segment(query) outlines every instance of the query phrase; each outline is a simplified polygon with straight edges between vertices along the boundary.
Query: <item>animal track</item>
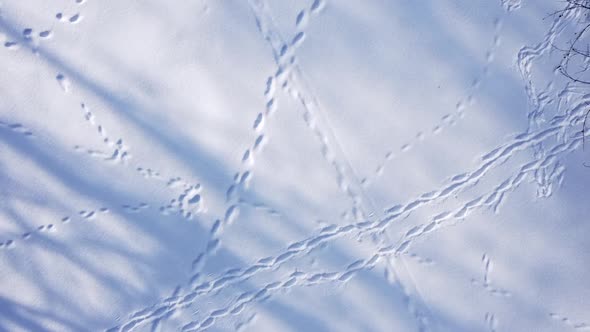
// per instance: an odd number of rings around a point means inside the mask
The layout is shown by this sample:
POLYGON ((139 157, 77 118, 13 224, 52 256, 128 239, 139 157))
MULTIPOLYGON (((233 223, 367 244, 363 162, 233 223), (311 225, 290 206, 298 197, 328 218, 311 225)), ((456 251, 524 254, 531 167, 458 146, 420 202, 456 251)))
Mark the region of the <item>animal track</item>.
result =
POLYGON ((576 323, 571 320, 567 317, 562 316, 556 313, 550 313, 549 315, 552 319, 560 322, 564 325, 568 327, 577 331, 590 331, 590 324, 584 322, 580 322, 576 323))
MULTIPOLYGON (((232 269, 232 275, 222 275, 214 279, 197 284, 194 288, 194 292, 186 295, 192 300, 200 295, 214 292, 222 286, 246 280, 263 271, 277 268, 292 258, 304 255, 320 245, 349 234, 358 233, 362 235, 382 232, 396 219, 426 203, 442 199, 455 192, 467 186, 468 182, 481 179, 490 168, 496 163, 512 156, 515 151, 521 150, 535 143, 555 135, 560 130, 565 129, 580 120, 584 110, 590 103, 590 95, 583 99, 564 115, 557 116, 550 122, 551 128, 537 132, 533 132, 516 135, 515 139, 506 143, 483 157, 483 165, 472 172, 462 173, 451 178, 456 181, 442 187, 443 188, 419 196, 417 200, 390 209, 387 216, 380 220, 361 222, 339 226, 333 231, 312 236, 307 239, 290 244, 284 252, 273 257, 268 257, 249 267, 232 269)), ((433 223, 427 225, 420 231, 397 244, 383 246, 377 250, 376 256, 399 255, 404 254, 416 239, 437 229, 453 220, 464 220, 470 212, 478 208, 497 205, 504 197, 504 192, 515 189, 523 180, 525 175, 565 152, 570 152, 581 146, 581 133, 576 131, 567 144, 558 144, 550 150, 552 154, 543 159, 535 160, 520 167, 519 171, 507 181, 502 183, 486 196, 482 196, 468 202, 463 206, 454 211, 444 212, 433 217, 433 223)), ((348 280, 354 273, 343 276, 343 280, 348 280)), ((198 264, 202 256, 194 260, 198 264)))
POLYGON ((178 196, 170 201, 169 205, 159 207, 159 209, 162 214, 178 214, 189 220, 198 214, 206 210, 202 197, 200 184, 195 185, 190 185, 185 187, 186 189, 178 196))
MULTIPOLYGON (((529 109, 527 116, 529 130, 533 130, 541 127, 545 119, 544 115, 547 106, 554 102, 553 98, 549 97, 553 88, 553 80, 550 81, 545 88, 537 92, 538 88, 533 82, 532 73, 532 66, 535 60, 547 53, 551 51, 554 45, 554 41, 558 35, 564 28, 567 21, 571 16, 575 15, 573 12, 567 11, 564 16, 560 15, 555 17, 548 32, 544 37, 543 40, 536 45, 523 47, 519 50, 517 58, 517 65, 524 83, 528 101, 529 109)), ((547 187, 545 183, 547 170, 541 170, 534 176, 539 184, 538 197, 549 197, 551 188, 547 187)), ((533 149, 535 154, 543 154, 545 151, 542 143, 538 143, 533 149)), ((504 3, 520 5, 520 1, 509 1, 505 0, 504 3)))
MULTIPOLYGON (((370 258, 353 262, 341 271, 309 273, 297 271, 285 276, 278 281, 272 281, 257 290, 244 292, 235 297, 228 306, 210 311, 209 315, 202 320, 190 322, 182 327, 182 331, 201 331, 210 327, 222 318, 240 314, 247 307, 255 303, 265 301, 276 293, 288 290, 297 286, 312 286, 328 282, 346 283, 358 272, 374 268, 381 259, 395 253, 388 248, 383 248, 370 258)), ((255 265, 245 271, 238 269, 232 269, 225 273, 223 277, 204 283, 195 286, 191 292, 183 296, 176 297, 165 303, 157 305, 151 310, 142 311, 141 314, 134 315, 132 319, 123 325, 114 328, 114 330, 125 330, 139 326, 173 310, 188 307, 198 296, 207 294, 236 281, 248 274, 252 275, 268 264, 276 264, 283 260, 282 256, 287 256, 287 254, 274 259, 268 258, 260 261, 255 265)), ((425 316, 416 316, 423 321, 428 321, 425 316)))
MULTIPOLYGON (((36 236, 40 234, 57 231, 58 227, 58 224, 67 224, 71 222, 73 218, 69 216, 65 216, 58 223, 54 223, 39 225, 34 229, 24 232, 20 236, 0 242, 0 249, 7 249, 14 248, 18 243, 22 242, 26 242, 32 239, 36 236)), ((101 213, 103 214, 109 212, 109 208, 104 207, 96 210, 82 210, 78 212, 79 217, 78 220, 91 220, 95 218, 97 214, 101 213)))
MULTIPOLYGON (((53 26, 51 27, 46 27, 38 30, 39 32, 35 34, 35 30, 31 27, 27 27, 22 30, 22 38, 21 42, 30 45, 31 50, 36 54, 38 47, 38 41, 45 41, 51 39, 53 36, 53 26)), ((79 23, 82 19, 82 15, 78 13, 72 15, 67 19, 63 13, 63 12, 58 12, 55 16, 56 19, 61 22, 67 22, 71 24, 75 24, 79 23)), ((4 42, 4 47, 11 50, 19 50, 19 41, 10 41, 8 40, 4 42)), ((75 0, 75 4, 81 5, 86 2, 82 0, 75 0)), ((63 74, 58 74, 58 77, 61 76, 63 78, 63 74)), ((60 81, 60 85, 64 90, 64 88, 60 81)), ((58 78, 58 82, 60 79, 58 78)))
POLYGON ((435 263, 431 258, 423 257, 415 253, 407 253, 407 257, 408 257, 414 260, 419 264, 428 266, 429 265, 434 265, 435 263))
POLYGON ((63 91, 67 93, 70 92, 71 84, 69 80, 63 74, 59 73, 56 77, 56 79, 60 87, 63 91))
MULTIPOLYGON (((415 239, 432 232, 441 229, 444 225, 449 226, 465 219, 470 213, 476 209, 488 206, 497 211, 499 206, 508 192, 517 188, 526 176, 550 161, 559 154, 566 152, 572 152, 581 145, 581 135, 574 133, 573 140, 567 145, 557 145, 558 149, 552 149, 554 154, 542 159, 535 160, 522 166, 518 173, 500 184, 489 193, 478 197, 466 203, 461 207, 453 211, 447 211, 435 216, 429 224, 425 225, 421 225, 417 231, 412 231, 410 236, 407 236, 405 243, 409 246, 415 239)), ((490 289, 491 291, 495 290, 495 294, 502 290, 490 289)))
POLYGON ((47 30, 39 32, 39 37, 44 39, 48 39, 52 37, 52 31, 50 30, 47 30))
POLYGON ((521 1, 523 0, 501 0, 501 3, 505 10, 509 12, 519 9, 521 6, 521 1))
POLYGON ((496 332, 498 327, 499 322, 495 315, 495 314, 487 312, 484 318, 489 332, 496 332))
MULTIPOLYGON (((274 264, 260 263, 244 269, 234 269, 233 275, 220 277, 216 280, 222 280, 224 285, 229 282, 243 281, 251 277, 255 273, 272 268, 282 264, 287 260, 308 251, 325 242, 357 230, 362 233, 370 231, 375 231, 387 226, 394 218, 399 216, 403 212, 388 217, 377 223, 365 222, 341 226, 332 232, 324 233, 306 240, 291 244, 284 253, 274 258, 270 257, 264 261, 274 264)), ((433 218, 438 224, 448 221, 450 217, 458 219, 464 219, 468 211, 473 208, 486 206, 492 204, 499 198, 498 189, 507 190, 516 186, 523 180, 524 174, 545 163, 548 158, 536 161, 523 165, 518 173, 510 180, 510 186, 504 183, 500 184, 493 193, 489 195, 487 199, 479 198, 471 201, 454 213, 442 213, 433 218)), ((378 250, 378 255, 401 255, 408 249, 415 238, 432 231, 434 228, 427 226, 420 232, 399 244, 383 247, 378 250)), ((557 155, 567 151, 571 151, 578 147, 581 143, 580 133, 576 133, 569 144, 560 144, 550 151, 557 155)), ((202 291, 209 289, 208 293, 216 288, 212 287, 218 283, 205 282, 194 287, 202 291)), ((543 135, 532 133, 524 136, 536 138, 546 137, 543 131, 543 135)), ((580 110, 569 115, 575 118, 580 110)), ((398 211, 405 211, 404 205, 398 209, 398 211)), ((500 152, 496 157, 502 156, 500 152)), ((407 203, 406 207, 411 205, 407 203)))
POLYGON ((27 128, 23 125, 19 123, 13 123, 13 124, 3 121, 0 120, 0 128, 3 128, 18 134, 24 135, 24 136, 33 138, 34 137, 35 137, 32 131, 27 128))
POLYGON ((124 145, 122 138, 117 139, 113 139, 109 138, 104 127, 100 124, 96 123, 95 116, 86 105, 83 101, 81 104, 81 108, 84 114, 84 117, 89 124, 96 129, 102 140, 105 145, 113 150, 110 154, 90 153, 91 155, 96 156, 100 156, 104 161, 116 163, 126 164, 131 157, 131 155, 128 151, 128 147, 124 145))
MULTIPOLYGON (((277 81, 285 76, 285 70, 279 66, 279 68, 274 76, 270 76, 266 81, 264 93, 266 101, 265 111, 257 114, 253 122, 252 128, 257 135, 251 147, 248 147, 244 152, 241 159, 244 169, 241 173, 237 173, 232 184, 226 190, 226 206, 225 217, 217 219, 213 224, 209 232, 210 236, 205 249, 199 253, 193 261, 193 274, 191 278, 191 283, 198 279, 200 275, 200 271, 205 264, 208 257, 212 255, 221 244, 221 237, 223 230, 233 223, 239 213, 240 205, 247 205, 246 201, 238 197, 240 192, 249 188, 255 164, 255 154, 259 154, 268 140, 264 133, 264 128, 268 120, 277 110, 277 103, 275 94, 277 81)), ((304 34, 301 32, 293 38, 293 48, 299 46, 303 41, 304 34)), ((275 216, 279 216, 277 211, 266 209, 270 214, 275 216)), ((296 24, 301 27, 303 26, 303 15, 296 24)), ((261 205, 254 208, 261 209, 265 208, 261 205)), ((320 5, 314 3, 319 11, 320 5)), ((284 52, 287 52, 287 47, 284 45, 284 52)), ((282 82, 283 85, 287 82, 282 82)))
MULTIPOLYGON (((296 33, 286 40, 276 39, 279 30, 272 26, 272 16, 252 0, 261 33, 271 43, 278 69, 268 78, 264 92, 265 104, 247 124, 252 130, 253 138, 240 155, 242 161, 232 184, 225 190, 226 202, 219 216, 212 224, 207 241, 194 261, 189 290, 183 291, 178 286, 172 295, 154 306, 136 312, 114 330, 130 331, 151 321, 153 330, 158 329, 163 321, 207 294, 215 294, 230 285, 240 283, 267 271, 275 270, 297 257, 309 255, 313 250, 344 236, 374 236, 382 241, 368 258, 354 260, 339 270, 308 273, 297 271, 265 284, 258 289, 238 294, 224 307, 209 311, 203 319, 185 324, 183 331, 197 331, 209 329, 222 319, 242 314, 247 307, 266 300, 278 292, 287 292, 294 287, 311 286, 329 282, 344 284, 361 271, 374 268, 384 258, 404 255, 420 264, 431 265, 433 261, 408 252, 417 240, 446 226, 465 220, 474 211, 481 208, 490 208, 497 212, 509 193, 529 178, 538 183, 537 197, 550 197, 554 189, 562 184, 566 168, 560 161, 561 156, 578 148, 583 138, 578 134, 571 135, 570 128, 581 121, 583 112, 590 104, 590 96, 584 91, 579 102, 566 99, 570 92, 562 99, 551 99, 552 85, 539 92, 531 85, 529 96, 538 107, 528 115, 533 120, 527 131, 508 139, 494 150, 483 156, 473 170, 450 177, 441 186, 388 209, 375 218, 369 197, 362 190, 384 173, 386 164, 400 155, 413 149, 427 139, 454 125, 474 102, 474 94, 487 74, 500 39, 497 31, 482 74, 472 82, 469 94, 457 103, 455 112, 447 114, 430 130, 421 131, 394 151, 385 154, 385 159, 367 180, 359 181, 354 170, 339 147, 337 138, 324 117, 321 106, 306 83, 295 56, 296 50, 312 37, 305 30, 311 18, 324 8, 325 1, 315 0, 297 14, 294 21, 296 33), (328 225, 307 238, 292 243, 270 256, 258 259, 242 267, 229 269, 218 275, 201 276, 203 265, 221 246, 223 231, 236 221, 242 209, 253 208, 274 217, 285 218, 284 214, 265 203, 251 202, 240 196, 254 184, 256 161, 270 137, 266 133, 270 118, 278 109, 277 88, 281 88, 302 105, 302 115, 308 129, 316 136, 322 156, 332 167, 338 185, 352 202, 343 219, 353 218, 355 222, 328 225), (385 230, 396 221, 427 205, 439 202, 477 184, 492 169, 506 162, 519 152, 534 150, 534 158, 529 158, 504 181, 498 184, 489 192, 461 203, 457 209, 437 213, 427 224, 409 225, 401 241, 385 243, 385 230), (545 118, 544 107, 562 102, 574 108, 564 108, 560 115, 538 124, 534 121, 545 118)), ((141 165, 131 165, 131 154, 122 139, 113 139, 107 135, 104 127, 97 123, 94 114, 82 103, 85 118, 98 133, 106 146, 105 150, 84 148, 76 144, 75 149, 102 161, 130 167, 144 178, 159 181, 175 195, 165 205, 144 203, 115 206, 127 213, 138 213, 153 206, 164 214, 178 214, 188 219, 205 210, 200 184, 177 177, 169 177, 152 168, 141 165)), ((109 213, 109 207, 95 210, 83 210, 56 223, 43 225, 0 243, 0 248, 9 249, 32 239, 39 234, 56 231, 73 220, 93 221, 102 213, 109 213)), ((22 40, 4 42, 5 48, 14 49, 38 39, 53 39, 53 29, 28 28, 22 29, 22 40)), ((419 309, 409 291, 404 291, 407 306, 422 331, 428 328, 428 314, 419 309)), ((507 292, 492 287, 489 277, 492 263, 485 254, 482 259, 485 268, 483 281, 474 280, 474 284, 495 295, 510 296, 507 292)), ((58 20, 66 24, 77 24, 84 18, 75 10, 66 10, 55 15, 58 20)), ((1 128, 32 137, 32 132, 18 124, 7 124, 0 121, 1 128)), ((55 78, 63 92, 72 92, 72 81, 59 72, 55 78)), ((495 314, 488 312, 484 318, 489 331, 496 331, 499 324, 495 314)), ((556 314, 550 316, 576 329, 586 329, 587 323, 575 324, 556 314)), ((520 8, 519 0, 501 0, 507 12, 520 8)), ((256 319, 256 312, 234 327, 241 330, 256 319)), ((523 57, 518 64, 527 72, 530 58, 523 57)), ((85 0, 70 0, 78 6, 85 0)))
POLYGON ((67 20, 71 23, 74 24, 78 23, 82 20, 82 16, 78 13, 77 13, 73 15, 67 20))
POLYGON ((238 201, 239 205, 241 205, 245 207, 249 207, 259 211, 261 211, 270 216, 276 218, 285 218, 285 215, 278 210, 267 205, 268 204, 260 203, 253 203, 243 199, 239 199, 238 201))
POLYGON ((493 287, 490 278, 490 273, 492 269, 492 262, 487 254, 484 253, 482 257, 482 262, 484 266, 484 270, 483 281, 478 280, 474 278, 470 281, 473 285, 480 286, 492 295, 497 296, 507 297, 511 297, 512 295, 511 293, 503 289, 493 287))
MULTIPOLYGON (((250 291, 242 293, 226 307, 211 311, 205 319, 191 322, 182 327, 182 331, 199 331, 210 327, 221 318, 240 314, 246 307, 254 303, 266 300, 275 293, 300 285, 311 286, 326 282, 347 282, 359 271, 372 268, 380 261, 380 255, 376 255, 367 260, 350 266, 343 272, 325 272, 310 274, 296 271, 283 278, 283 281, 272 281, 257 291, 250 291)), ((154 309, 149 311, 143 311, 139 314, 134 315, 132 319, 124 324, 112 329, 125 331, 154 320, 174 310, 188 306, 201 294, 212 292, 231 283, 240 278, 240 271, 232 270, 230 275, 229 271, 226 276, 205 284, 194 286, 193 291, 183 296, 178 296, 162 305, 156 305, 154 309)), ((245 273, 253 274, 255 269, 251 269, 245 273)), ((269 259, 258 265, 269 264, 269 259)))
MULTIPOLYGON (((121 163, 125 164, 132 157, 127 148, 123 143, 123 139, 113 139, 108 136, 106 129, 103 125, 96 123, 95 116, 90 110, 88 106, 82 101, 80 104, 84 117, 89 124, 96 129, 101 138, 102 142, 108 147, 114 149, 110 156, 106 153, 99 150, 94 150, 84 149, 77 145, 74 149, 85 151, 92 156, 102 157, 106 161, 111 161, 117 163, 121 163)), ((159 172, 147 167, 137 166, 136 170, 146 178, 160 178, 161 174, 159 172)), ((65 92, 69 91, 71 84, 67 78, 62 74, 58 74, 56 78, 65 92)), ((180 177, 178 177, 169 179, 167 186, 172 187, 178 183, 187 186, 186 182, 183 182, 180 177)), ((85 2, 78 2, 81 4, 85 2)))
POLYGON ((125 204, 121 206, 125 212, 130 213, 137 213, 141 212, 141 210, 147 209, 150 207, 149 204, 142 202, 137 205, 131 205, 125 204))
POLYGON ((9 239, 2 242, 0 242, 0 249, 9 249, 14 248, 15 244, 14 245, 14 240, 10 239, 9 239))
POLYGON ((375 172, 371 175, 362 179, 361 182, 362 186, 366 188, 383 175, 385 167, 389 164, 389 162, 410 151, 413 147, 424 143, 424 141, 440 134, 443 130, 456 124, 458 120, 464 118, 466 110, 474 105, 474 96, 480 86, 482 81, 489 75, 489 69, 493 61, 497 49, 500 45, 500 35, 502 24, 502 19, 494 19, 494 34, 492 44, 486 52, 486 62, 478 76, 473 81, 469 88, 470 92, 456 103, 455 112, 446 114, 442 117, 440 122, 433 126, 432 130, 426 130, 418 131, 412 139, 401 145, 396 154, 393 150, 386 153, 382 162, 376 167, 375 172))
MULTIPOLYGON (((201 195, 196 193, 201 189, 201 184, 191 185, 179 177, 175 177, 165 180, 159 171, 156 171, 151 168, 138 165, 134 169, 146 179, 153 179, 164 182, 168 188, 182 187, 185 190, 180 195, 173 199, 166 205, 160 206, 160 212, 165 215, 172 214, 179 214, 189 219, 201 212, 205 211, 204 204, 201 195)), ((106 162, 127 166, 132 157, 127 146, 123 142, 122 138, 114 139, 109 136, 105 127, 96 121, 96 117, 83 101, 80 105, 85 119, 89 125, 95 129, 104 145, 113 151, 111 152, 105 152, 100 150, 88 149, 83 148, 78 145, 74 146, 74 150, 84 152, 91 156, 106 162)))
POLYGON ((139 172, 143 177, 147 179, 154 178, 161 178, 161 176, 160 172, 157 171, 150 168, 144 168, 140 166, 136 168, 137 172, 139 172))
MULTIPOLYGON (((345 157, 334 133, 325 118, 323 109, 303 79, 303 75, 295 59, 295 52, 301 45, 306 36, 304 30, 309 22, 309 18, 306 19, 308 10, 306 9, 300 11, 295 20, 297 31, 288 43, 283 41, 278 30, 273 24, 273 20, 267 5, 264 1, 251 1, 250 3, 257 19, 258 28, 263 37, 273 49, 275 61, 278 67, 275 77, 281 87, 285 89, 292 98, 302 106, 304 121, 309 129, 318 140, 321 153, 326 162, 333 167, 335 177, 342 192, 349 197, 355 210, 364 217, 368 216, 373 209, 371 200, 367 198, 353 168, 345 157)), ((324 1, 316 0, 311 3, 309 10, 311 14, 318 14, 325 5, 324 1)))

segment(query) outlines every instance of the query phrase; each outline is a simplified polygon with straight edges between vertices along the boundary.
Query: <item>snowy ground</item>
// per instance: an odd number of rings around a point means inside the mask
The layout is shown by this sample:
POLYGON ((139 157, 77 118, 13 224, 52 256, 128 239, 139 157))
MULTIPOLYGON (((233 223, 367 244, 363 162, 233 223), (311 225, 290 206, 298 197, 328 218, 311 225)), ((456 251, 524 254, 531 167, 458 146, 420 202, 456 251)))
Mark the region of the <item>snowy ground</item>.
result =
POLYGON ((563 55, 551 45, 566 43, 573 34, 578 12, 547 16, 565 5, 557 0, 434 0, 418 1, 254 0, 232 1, 0 0, 0 331, 546 331, 590 331, 590 169, 583 166, 590 154, 582 149, 581 122, 590 102, 587 86, 573 84, 554 70, 563 55))

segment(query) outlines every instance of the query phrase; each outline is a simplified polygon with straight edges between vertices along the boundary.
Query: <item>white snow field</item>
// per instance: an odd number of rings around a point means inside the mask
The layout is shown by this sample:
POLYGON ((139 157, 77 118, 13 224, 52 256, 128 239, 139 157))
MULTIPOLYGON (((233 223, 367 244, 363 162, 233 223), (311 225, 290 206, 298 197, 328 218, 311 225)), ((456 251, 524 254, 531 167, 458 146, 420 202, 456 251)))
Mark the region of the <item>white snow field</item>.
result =
POLYGON ((188 0, 184 1, 60 0, 0 0, 0 331, 590 331, 590 167, 590 146, 584 149, 582 128, 585 114, 590 108, 590 85, 573 82, 557 70, 568 44, 586 19, 581 8, 550 15, 569 5, 562 0, 360 0, 188 0))

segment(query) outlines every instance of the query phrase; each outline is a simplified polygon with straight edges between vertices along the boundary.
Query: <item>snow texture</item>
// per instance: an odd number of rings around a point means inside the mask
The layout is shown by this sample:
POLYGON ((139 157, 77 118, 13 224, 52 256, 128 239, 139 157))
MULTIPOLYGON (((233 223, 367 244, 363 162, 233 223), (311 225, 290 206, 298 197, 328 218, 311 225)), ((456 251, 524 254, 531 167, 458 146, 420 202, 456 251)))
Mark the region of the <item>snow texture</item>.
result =
POLYGON ((570 81, 556 69, 564 54, 555 46, 568 44, 584 14, 579 9, 551 15, 568 4, 556 0, 514 1, 427 0, 423 1, 250 0, 230 1, 0 0, 0 331, 590 331, 590 183, 589 152, 584 149, 582 124, 590 106, 590 86, 570 81))

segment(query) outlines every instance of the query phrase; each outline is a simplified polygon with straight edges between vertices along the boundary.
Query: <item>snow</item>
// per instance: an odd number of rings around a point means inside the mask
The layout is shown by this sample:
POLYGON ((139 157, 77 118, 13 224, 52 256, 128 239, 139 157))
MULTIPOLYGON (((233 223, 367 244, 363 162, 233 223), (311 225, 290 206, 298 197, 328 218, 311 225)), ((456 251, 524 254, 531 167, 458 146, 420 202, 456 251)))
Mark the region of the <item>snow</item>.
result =
POLYGON ((0 0, 0 330, 13 331, 498 331, 590 331, 590 288, 589 197, 590 170, 583 166, 590 158, 582 145, 582 120, 590 102, 587 85, 572 83, 555 69, 564 55, 551 45, 566 45, 576 28, 579 11, 560 16, 547 16, 565 5, 558 1, 409 1, 249 0, 231 2, 200 0, 179 2, 91 0, 0 0))

